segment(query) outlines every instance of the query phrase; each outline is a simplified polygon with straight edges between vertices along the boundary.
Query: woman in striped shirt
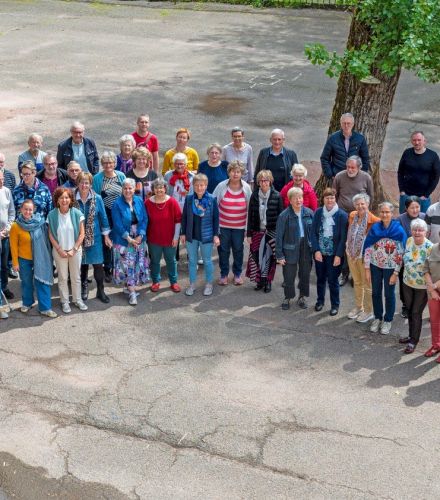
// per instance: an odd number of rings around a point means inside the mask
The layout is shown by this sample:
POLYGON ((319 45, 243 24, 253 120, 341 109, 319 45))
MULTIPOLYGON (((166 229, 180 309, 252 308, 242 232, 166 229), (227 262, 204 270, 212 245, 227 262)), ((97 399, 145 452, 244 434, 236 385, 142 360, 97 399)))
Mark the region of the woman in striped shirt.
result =
POLYGON ((224 286, 228 284, 228 277, 230 269, 229 259, 232 248, 233 260, 232 270, 234 275, 234 285, 243 285, 242 275, 245 230, 247 221, 247 216, 249 201, 252 193, 250 186, 241 178, 246 171, 246 167, 242 162, 235 160, 228 165, 227 170, 229 179, 219 183, 214 191, 213 195, 217 200, 219 210, 220 244, 218 248, 219 258, 220 274, 219 285, 224 286))

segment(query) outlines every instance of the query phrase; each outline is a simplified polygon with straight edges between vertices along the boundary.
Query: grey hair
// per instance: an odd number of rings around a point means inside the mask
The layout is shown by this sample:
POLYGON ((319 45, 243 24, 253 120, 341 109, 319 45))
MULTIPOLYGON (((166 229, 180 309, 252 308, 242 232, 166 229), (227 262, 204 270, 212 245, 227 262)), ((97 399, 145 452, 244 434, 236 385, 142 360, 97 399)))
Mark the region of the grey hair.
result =
POLYGON ((105 151, 101 154, 100 161, 102 166, 103 160, 107 159, 116 164, 117 160, 117 158, 114 152, 110 151, 105 151))
POLYGON ((40 134, 36 133, 31 133, 28 138, 28 144, 31 140, 32 139, 36 139, 43 143, 43 138, 40 134))
POLYGON ((174 162, 178 160, 186 162, 185 163, 186 166, 188 161, 186 154, 179 152, 177 154, 176 152, 172 158, 172 164, 174 164, 174 162))
POLYGON ((119 144, 120 148, 125 142, 130 142, 134 148, 136 147, 136 143, 132 135, 130 134, 123 134, 119 139, 119 144))
POLYGON ((47 151, 45 157, 43 159, 43 164, 46 164, 46 160, 47 161, 52 158, 55 158, 56 160, 57 154, 53 151, 47 151))
POLYGON ((157 188, 158 187, 164 187, 166 190, 167 188, 167 183, 164 179, 163 177, 157 177, 152 183, 152 188, 153 190, 157 188))
POLYGON ((388 207, 391 211, 394 211, 394 206, 391 202, 385 201, 378 205, 379 210, 380 209, 384 206, 388 207))
POLYGON ((426 231, 428 230, 428 226, 426 222, 423 220, 419 218, 417 218, 413 220, 410 225, 411 230, 415 229, 416 228, 420 228, 426 231))
POLYGON ((294 175, 295 172, 299 172, 303 174, 305 178, 306 176, 307 178, 307 170, 304 166, 304 165, 297 163, 295 163, 292 167, 291 171, 291 175, 294 175))
POLYGON ((83 131, 85 131, 85 126, 80 121, 76 120, 77 121, 72 122, 70 129, 71 132, 74 128, 82 128, 83 131))
POLYGON ((273 135, 276 134, 280 134, 283 138, 284 140, 285 136, 285 132, 282 129, 278 128, 276 128, 272 130, 270 135, 271 139, 273 135))
POLYGON ((235 127, 231 130, 231 135, 235 132, 241 132, 244 136, 244 131, 242 127, 237 126, 235 127))
POLYGON ((293 187, 289 189, 287 193, 288 200, 290 201, 292 197, 300 195, 301 196, 303 196, 303 191, 301 188, 295 187, 293 187))
POLYGON ((342 114, 340 119, 342 120, 344 118, 351 118, 353 121, 354 123, 354 117, 352 113, 348 112, 342 114))
POLYGON ((352 201, 354 206, 359 200, 363 200, 369 205, 371 200, 370 196, 366 193, 362 192, 364 193, 359 193, 353 196, 352 201))
POLYGON ((132 187, 135 188, 136 184, 135 180, 131 178, 125 178, 123 182, 122 183, 122 187, 127 184, 128 184, 132 187))
POLYGON ((346 160, 346 164, 347 166, 349 162, 354 161, 355 161, 358 168, 359 170, 362 166, 362 161, 360 157, 356 155, 352 155, 346 160))
POLYGON ((209 154, 212 149, 216 149, 219 150, 220 153, 222 153, 222 148, 220 144, 218 143, 213 143, 209 145, 207 149, 207 155, 209 155, 209 154))
POLYGON ((228 176, 230 173, 231 172, 235 170, 239 170, 242 175, 243 176, 247 171, 246 167, 244 163, 238 160, 234 160, 228 164, 227 168, 227 172, 228 176))

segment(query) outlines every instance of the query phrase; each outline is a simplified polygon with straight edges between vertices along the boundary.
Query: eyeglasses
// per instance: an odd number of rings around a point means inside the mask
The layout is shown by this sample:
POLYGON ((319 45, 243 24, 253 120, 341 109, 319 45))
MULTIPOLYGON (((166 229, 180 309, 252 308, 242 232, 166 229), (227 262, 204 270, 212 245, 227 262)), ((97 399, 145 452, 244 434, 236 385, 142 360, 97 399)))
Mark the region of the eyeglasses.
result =
POLYGON ((34 175, 35 175, 35 174, 31 172, 32 173, 24 173, 23 171, 22 176, 23 177, 30 177, 34 175))
POLYGON ((268 179, 260 179, 261 180, 258 182, 262 182, 267 183, 271 181, 268 179))

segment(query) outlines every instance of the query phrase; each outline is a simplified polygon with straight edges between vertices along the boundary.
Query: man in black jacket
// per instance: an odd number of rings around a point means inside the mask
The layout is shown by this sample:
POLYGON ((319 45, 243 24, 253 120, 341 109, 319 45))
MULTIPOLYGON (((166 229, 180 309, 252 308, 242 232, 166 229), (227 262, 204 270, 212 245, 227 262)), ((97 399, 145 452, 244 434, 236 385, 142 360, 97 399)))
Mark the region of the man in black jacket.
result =
POLYGON ((330 135, 325 145, 320 158, 323 174, 330 182, 340 172, 346 169, 346 162, 350 156, 359 156, 362 161, 362 170, 368 172, 370 168, 370 163, 368 147, 364 136, 360 132, 353 131, 354 123, 354 116, 350 113, 344 113, 341 117, 341 130, 330 135))
POLYGON ((91 139, 84 136, 85 128, 83 124, 78 121, 72 123, 70 130, 71 137, 60 143, 58 146, 57 156, 58 166, 63 169, 67 170, 67 166, 71 160, 78 162, 81 166, 82 170, 90 173, 94 176, 99 170, 99 158, 95 142, 91 139))
POLYGON ((279 192, 290 179, 290 175, 291 169, 294 164, 299 163, 296 153, 294 151, 284 147, 285 137, 284 131, 280 129, 274 129, 271 133, 270 138, 271 146, 261 149, 259 153, 254 174, 254 182, 256 186, 256 179, 257 175, 260 170, 271 170, 274 179, 273 186, 279 192))

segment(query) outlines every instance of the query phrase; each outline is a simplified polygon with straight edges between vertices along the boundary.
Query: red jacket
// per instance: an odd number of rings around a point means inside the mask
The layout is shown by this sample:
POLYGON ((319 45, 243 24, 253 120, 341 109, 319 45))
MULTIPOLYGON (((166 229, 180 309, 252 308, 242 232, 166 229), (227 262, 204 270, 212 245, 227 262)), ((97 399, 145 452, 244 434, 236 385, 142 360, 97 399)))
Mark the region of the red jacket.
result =
MULTIPOLYGON (((309 182, 305 179, 303 182, 303 205, 311 210, 316 211, 318 204, 317 196, 309 182)), ((283 200, 284 207, 286 208, 290 205, 287 195, 289 189, 293 187, 293 179, 283 187, 280 193, 283 200)))

